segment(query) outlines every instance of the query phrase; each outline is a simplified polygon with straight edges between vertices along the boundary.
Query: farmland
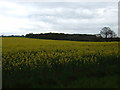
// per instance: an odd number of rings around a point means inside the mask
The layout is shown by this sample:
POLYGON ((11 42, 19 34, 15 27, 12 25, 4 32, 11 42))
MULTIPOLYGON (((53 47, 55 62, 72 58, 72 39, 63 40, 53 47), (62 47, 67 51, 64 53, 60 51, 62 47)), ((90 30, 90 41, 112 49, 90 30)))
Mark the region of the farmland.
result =
POLYGON ((7 38, 2 38, 2 65, 3 83, 3 88, 117 88, 119 87, 120 69, 119 71, 120 61, 120 56, 118 52, 118 48, 119 44, 118 42, 80 42, 74 41, 54 40, 34 39, 30 38, 10 37, 9 38, 5 37, 7 38))

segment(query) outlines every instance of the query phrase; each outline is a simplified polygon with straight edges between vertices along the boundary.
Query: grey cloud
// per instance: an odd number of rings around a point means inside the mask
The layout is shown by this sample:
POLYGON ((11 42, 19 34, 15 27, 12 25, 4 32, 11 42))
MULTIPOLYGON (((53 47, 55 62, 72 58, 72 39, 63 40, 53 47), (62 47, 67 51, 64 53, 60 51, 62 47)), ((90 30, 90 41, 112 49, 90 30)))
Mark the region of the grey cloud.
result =
MULTIPOLYGON (((117 28, 114 28, 117 24, 117 10, 116 3, 104 2, 89 2, 85 3, 77 2, 49 2, 39 3, 31 2, 33 3, 27 2, 22 2, 17 4, 24 6, 26 9, 27 14, 19 15, 17 13, 16 18, 25 18, 29 19, 30 23, 27 23, 33 28, 22 27, 18 29, 21 30, 22 30, 27 33, 30 32, 48 32, 52 31, 57 32, 74 33, 99 33, 99 30, 103 27, 108 25, 109 26, 112 28, 112 27, 115 29, 117 28)), ((12 14, 8 14, 10 16, 16 17, 12 14)), ((5 11, 4 15, 6 13, 5 11)), ((116 31, 117 33, 117 30, 116 31)))

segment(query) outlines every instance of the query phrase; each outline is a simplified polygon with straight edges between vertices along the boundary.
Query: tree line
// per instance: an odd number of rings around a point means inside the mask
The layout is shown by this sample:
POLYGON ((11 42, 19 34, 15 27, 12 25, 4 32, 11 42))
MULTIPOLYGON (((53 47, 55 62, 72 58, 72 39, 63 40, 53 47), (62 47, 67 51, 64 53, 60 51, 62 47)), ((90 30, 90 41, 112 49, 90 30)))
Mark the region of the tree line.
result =
MULTIPOLYGON (((59 40, 63 40, 78 41, 120 41, 120 38, 116 36, 118 35, 112 30, 108 27, 105 27, 101 29, 99 34, 93 34, 95 35, 89 34, 72 34, 58 33, 51 33, 53 32, 47 33, 34 34, 32 33, 27 34, 24 36, 25 35, 19 36, 12 35, 10 36, 6 36, 9 37, 20 37, 33 38, 44 39, 59 40)), ((3 37, 5 37, 4 35, 3 37)))
POLYGON ((119 41, 119 39, 113 30, 112 31, 109 27, 106 27, 102 28, 102 29, 99 34, 93 34, 95 35, 89 34, 71 34, 57 33, 50 33, 52 32, 48 33, 44 33, 36 34, 30 33, 25 35, 25 37, 30 38, 46 39, 57 40, 64 40, 79 41, 119 41))

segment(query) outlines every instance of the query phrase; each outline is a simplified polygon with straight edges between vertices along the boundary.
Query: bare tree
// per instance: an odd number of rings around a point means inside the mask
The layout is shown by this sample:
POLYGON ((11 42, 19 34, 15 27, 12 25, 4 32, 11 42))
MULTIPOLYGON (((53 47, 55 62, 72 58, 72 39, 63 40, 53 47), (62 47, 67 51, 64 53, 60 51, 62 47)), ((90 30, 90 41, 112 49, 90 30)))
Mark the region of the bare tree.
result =
POLYGON ((110 38, 108 37, 113 38, 116 36, 115 32, 108 27, 106 27, 102 28, 102 30, 100 32, 101 36, 105 37, 106 38, 110 38))
POLYGON ((107 38, 109 34, 108 31, 111 30, 109 27, 105 27, 101 29, 103 30, 100 31, 101 36, 105 37, 106 38, 107 38))

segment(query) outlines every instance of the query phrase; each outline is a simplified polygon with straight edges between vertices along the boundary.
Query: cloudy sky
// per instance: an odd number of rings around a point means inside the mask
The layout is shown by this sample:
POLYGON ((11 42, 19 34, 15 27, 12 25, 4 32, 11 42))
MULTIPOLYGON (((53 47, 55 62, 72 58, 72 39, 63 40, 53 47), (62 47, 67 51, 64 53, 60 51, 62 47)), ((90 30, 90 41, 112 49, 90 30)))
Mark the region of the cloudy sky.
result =
POLYGON ((50 32, 69 33, 78 33, 95 34, 99 33, 99 32, 102 28, 106 26, 109 27, 117 33, 118 33, 118 3, 116 2, 33 2, 35 1, 29 2, 24 2, 4 1, 0 1, 0 34, 7 35, 13 35, 11 34, 18 35, 24 35, 28 33, 45 33, 50 32))

